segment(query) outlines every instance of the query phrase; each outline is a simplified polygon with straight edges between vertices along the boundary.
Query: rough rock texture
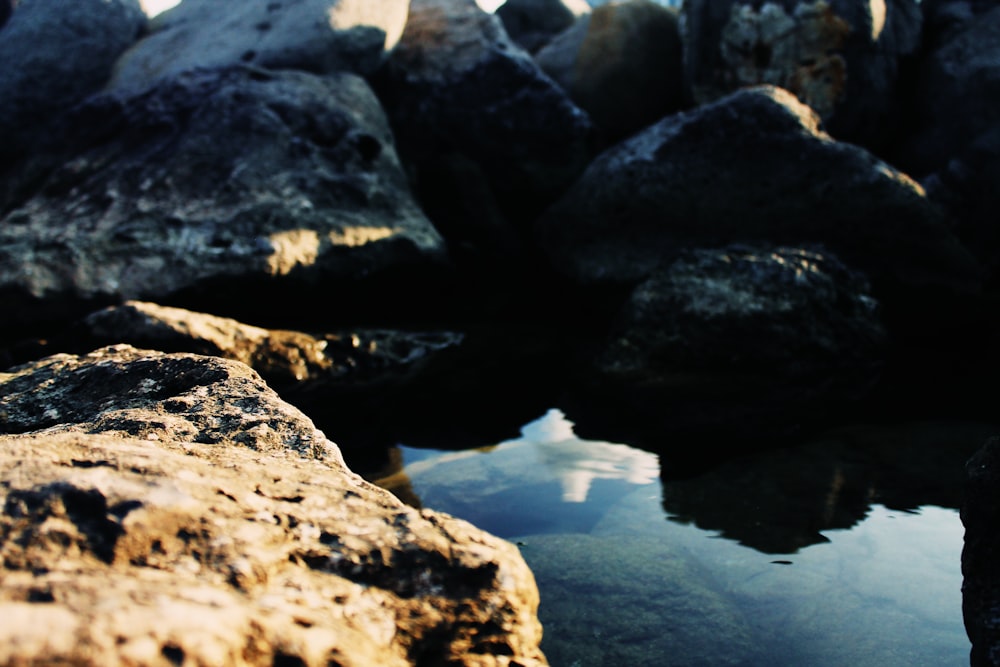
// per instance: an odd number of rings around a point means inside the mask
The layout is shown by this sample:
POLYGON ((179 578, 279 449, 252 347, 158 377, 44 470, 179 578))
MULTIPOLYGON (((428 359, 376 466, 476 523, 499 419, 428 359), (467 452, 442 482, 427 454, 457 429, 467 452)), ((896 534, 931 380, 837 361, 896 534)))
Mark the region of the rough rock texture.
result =
POLYGON ((535 52, 553 37, 571 26, 577 18, 591 12, 590 7, 585 0, 507 0, 497 9, 496 14, 502 21, 506 32, 513 41, 530 52, 535 52))
POLYGON ((402 376, 419 372, 419 367, 437 353, 461 344, 462 334, 447 332, 406 333, 402 332, 361 330, 349 333, 315 336, 299 331, 265 329, 226 318, 143 302, 132 301, 119 306, 107 308, 88 315, 74 333, 101 345, 120 343, 168 352, 190 352, 233 359, 251 366, 273 387, 280 391, 287 388, 303 389, 350 383, 391 374, 399 381, 402 376))
POLYGON ((186 290, 223 308, 276 312, 307 295, 300 289, 355 285, 394 270, 411 280, 443 260, 442 240, 411 198, 393 146, 392 135, 375 97, 362 79, 349 74, 318 76, 241 67, 189 72, 136 96, 113 93, 93 97, 80 107, 52 143, 50 153, 25 166, 9 191, 0 225, 0 294, 16 320, 68 314, 82 302, 156 298, 186 290))
POLYGON ((901 59, 915 55, 920 45, 922 20, 919 4, 913 0, 840 0, 807 2, 788 0, 758 4, 696 0, 684 3, 683 15, 684 55, 687 82, 696 104, 712 101, 740 87, 764 83, 787 88, 820 114, 835 137, 877 148, 885 144, 900 122, 895 97, 901 59))
POLYGON ((785 90, 764 86, 741 91, 713 104, 667 118, 599 156, 566 195, 539 220, 538 237, 554 264, 564 273, 583 283, 638 281, 683 248, 757 239, 779 244, 823 243, 850 266, 864 270, 874 282, 877 293, 933 286, 973 290, 980 281, 980 268, 947 228, 916 182, 856 146, 837 142, 818 129, 818 117, 785 90))
POLYGON ((993 437, 968 462, 966 468, 965 498, 961 514, 965 530, 965 544, 962 555, 963 590, 963 614, 968 635, 972 643, 971 662, 972 667, 993 667, 1000 664, 1000 577, 996 568, 997 556, 1000 551, 1000 535, 996 530, 1000 517, 1000 438, 993 437))
POLYGON ((660 6, 648 0, 628 0, 596 8, 589 16, 583 17, 571 28, 556 37, 536 55, 536 60, 544 71, 569 92, 573 101, 586 111, 608 139, 618 139, 634 132, 680 108, 683 102, 682 49, 678 30, 677 9, 660 6))
POLYGON ((0 0, 0 28, 2 28, 7 22, 13 10, 13 0, 0 0))
POLYGON ((48 122, 102 86, 110 75, 113 64, 120 54, 138 38, 148 21, 137 0, 80 0, 69 5, 61 0, 23 0, 5 26, 6 15, 12 10, 10 0, 0 0, 0 23, 3 27, 3 37, 0 41, 0 131, 0 167, 31 149, 33 144, 45 134, 48 122))
POLYGON ((531 573, 511 545, 445 515, 409 509, 346 470, 335 447, 301 413, 280 401, 248 367, 234 362, 183 354, 165 355, 122 346, 99 350, 84 357, 55 356, 0 376, 0 432, 20 434, 0 436, 0 552, 4 572, 0 589, 0 662, 7 664, 141 665, 188 664, 405 665, 409 664, 542 665, 540 627, 534 614, 538 596, 531 573))
POLYGON ((223 67, 242 63, 277 69, 297 69, 318 73, 349 71, 365 76, 374 72, 397 41, 406 22, 408 2, 404 0, 244 0, 235 4, 221 0, 186 0, 156 20, 153 32, 124 54, 116 66, 109 88, 145 88, 162 78, 200 67, 223 67))
POLYGON ((552 200, 580 173, 590 156, 591 123, 569 99, 506 34, 499 18, 480 10, 473 0, 412 0, 407 26, 383 73, 377 89, 389 115, 403 156, 411 170, 418 194, 428 207, 429 215, 449 238, 469 238, 473 244, 491 243, 491 235, 474 229, 485 210, 497 209, 516 221, 552 200))

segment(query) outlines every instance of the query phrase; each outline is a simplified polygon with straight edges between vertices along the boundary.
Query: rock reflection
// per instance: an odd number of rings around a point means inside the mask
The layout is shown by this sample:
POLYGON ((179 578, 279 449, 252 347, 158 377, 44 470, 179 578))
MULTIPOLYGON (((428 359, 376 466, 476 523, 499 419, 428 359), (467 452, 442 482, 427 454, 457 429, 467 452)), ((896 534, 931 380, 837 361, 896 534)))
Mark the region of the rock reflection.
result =
POLYGON ((699 477, 683 480, 664 479, 663 506, 672 520, 719 532, 724 537, 769 554, 788 554, 810 545, 828 541, 821 531, 850 528, 865 518, 875 502, 892 509, 908 511, 927 504, 957 509, 961 503, 963 463, 996 427, 977 424, 922 424, 855 427, 837 431, 798 447, 768 452, 752 457, 730 461, 699 477))

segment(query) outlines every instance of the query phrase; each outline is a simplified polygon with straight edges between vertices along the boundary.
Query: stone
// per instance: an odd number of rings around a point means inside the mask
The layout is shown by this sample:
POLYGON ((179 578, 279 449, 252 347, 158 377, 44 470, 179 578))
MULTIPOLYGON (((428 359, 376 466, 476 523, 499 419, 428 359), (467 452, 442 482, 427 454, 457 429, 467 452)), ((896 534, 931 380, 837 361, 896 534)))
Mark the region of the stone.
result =
POLYGON ((572 183, 591 157, 592 126, 588 117, 541 71, 528 54, 509 39, 499 18, 481 10, 473 0, 412 0, 406 30, 375 85, 384 104, 420 199, 441 202, 440 210, 432 217, 437 225, 440 216, 463 227, 494 205, 509 225, 520 227, 572 183), (478 191, 482 207, 468 201, 458 210, 449 209, 450 201, 472 191, 478 191), (463 185, 453 175, 462 173, 463 185))
POLYGON ((982 279, 980 267, 949 230, 942 215, 915 181, 857 146, 835 141, 819 129, 819 117, 785 90, 764 86, 739 91, 713 104, 667 118, 601 154, 578 181, 537 223, 537 239, 556 268, 579 284, 635 284, 687 247, 715 247, 731 242, 764 241, 781 245, 821 244, 872 280, 876 297, 888 304, 893 296, 936 289, 976 292, 982 279))
POLYGON ((589 14, 591 10, 585 0, 507 0, 497 9, 496 14, 500 18, 509 37, 527 51, 534 53, 553 37, 571 26, 579 17, 589 14))
POLYGON ((513 546, 449 516, 408 508, 347 470, 336 447, 302 413, 281 401, 250 368, 236 362, 187 354, 161 354, 118 345, 82 356, 56 355, 0 375, 0 559, 3 567, 0 588, 0 661, 9 664, 191 664, 406 665, 423 661, 480 667, 547 664, 538 647, 537 592, 532 575, 513 546))
POLYGON ((94 97, 78 108, 45 153, 21 169, 18 181, 9 187, 0 228, 0 301, 16 323, 86 314, 99 305, 131 299, 161 300, 168 295, 188 294, 174 302, 224 314, 264 312, 273 317, 296 311, 314 290, 337 289, 339 308, 388 308, 393 299, 419 307, 418 283, 445 264, 444 242, 411 197, 393 145, 392 134, 376 98, 362 78, 346 73, 319 76, 295 71, 272 72, 243 66, 230 69, 190 71, 141 94, 108 93, 94 97), (379 298, 361 288, 382 280, 383 293, 379 298))
POLYGON ((357 384, 367 380, 392 378, 395 383, 403 383, 419 371, 435 354, 459 346, 464 336, 454 332, 407 332, 383 330, 364 330, 316 335, 298 331, 268 329, 247 324, 232 319, 144 302, 131 301, 89 314, 71 334, 95 346, 121 343, 168 352, 185 352, 222 357, 242 362, 253 368, 277 391, 315 390, 343 384, 357 384))
POLYGON ((157 19, 152 32, 122 56, 108 85, 112 89, 145 89, 158 81, 195 68, 219 68, 243 63, 270 69, 298 69, 320 74, 341 71, 367 76, 375 71, 398 40, 406 22, 408 1, 404 0, 245 0, 235 5, 223 0, 185 0, 157 19))
POLYGON ((996 555, 1000 549, 1000 540, 995 528, 1000 518, 1000 438, 992 437, 966 464, 965 496, 961 514, 965 530, 965 544, 962 554, 963 592, 963 615, 968 636, 972 644, 970 664, 974 667, 991 667, 1000 664, 1000 581, 996 566, 996 555))
POLYGON ((592 14, 583 16, 570 28, 552 39, 535 57, 541 68, 567 91, 574 102, 587 112, 609 141, 620 139, 681 108, 683 104, 682 48, 679 34, 677 9, 660 6, 650 0, 627 0, 597 7, 592 14))
POLYGON ((13 4, 8 0, 0 0, 0 23, 3 27, 3 37, 0 41, 0 123, 0 174, 7 165, 31 150, 36 142, 45 136, 50 122, 105 84, 119 55, 139 38, 148 21, 137 0, 80 0, 69 6, 60 0, 23 0, 11 16, 13 4))
POLYGON ((702 104, 718 99, 741 87, 767 83, 790 90, 819 114, 833 136, 879 150, 889 144, 903 117, 897 102, 898 71, 905 59, 916 55, 920 46, 922 17, 919 4, 914 0, 832 0, 767 2, 762 5, 739 1, 696 0, 683 4, 682 17, 686 79, 695 103, 702 104))

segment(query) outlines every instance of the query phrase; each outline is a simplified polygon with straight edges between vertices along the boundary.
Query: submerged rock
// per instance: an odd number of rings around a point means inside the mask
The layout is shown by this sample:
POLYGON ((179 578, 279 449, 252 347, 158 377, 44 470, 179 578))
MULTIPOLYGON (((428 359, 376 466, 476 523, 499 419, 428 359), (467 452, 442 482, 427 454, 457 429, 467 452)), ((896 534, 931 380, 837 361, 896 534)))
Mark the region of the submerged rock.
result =
POLYGON ((587 112, 608 140, 618 140, 681 108, 683 101, 682 51, 676 9, 664 7, 647 0, 629 0, 597 7, 592 14, 583 16, 570 28, 556 37, 535 56, 541 68, 566 90, 574 102, 587 112))
POLYGON ((49 122, 105 84, 119 55, 139 38, 148 21, 137 0, 78 0, 70 4, 57 0, 34 0, 20 3, 11 17, 11 0, 0 0, 0 25, 3 31, 0 41, 0 132, 0 169, 32 149, 35 143, 46 135, 49 122))
POLYGON ((819 129, 819 117, 785 90, 763 86, 738 92, 715 103, 665 119, 598 156, 574 187, 539 220, 538 239, 555 267, 581 284, 638 282, 685 247, 710 247, 735 241, 786 244, 818 243, 826 246, 848 264, 864 271, 872 280, 879 297, 931 288, 977 290, 982 277, 977 263, 947 228, 942 214, 929 202, 919 184, 859 147, 835 141, 819 129))
POLYGON ((543 665, 535 583, 513 546, 445 515, 411 509, 347 471, 336 448, 302 413, 281 401, 245 364, 186 354, 165 355, 118 345, 80 357, 60 354, 0 375, 0 434, 0 453, 0 552, 4 569, 0 587, 0 662, 16 664, 157 664, 165 659, 210 664, 404 665, 425 661, 462 665, 543 665))
POLYGON ((364 80, 349 74, 318 76, 293 71, 273 72, 243 67, 187 72, 137 96, 112 92, 94 97, 76 110, 42 157, 26 165, 3 208, 7 211, 0 222, 0 292, 5 309, 17 321, 72 316, 92 304, 136 298, 158 300, 185 290, 190 298, 226 312, 293 311, 310 290, 339 289, 339 305, 365 299, 353 292, 393 271, 406 278, 391 284, 403 303, 414 298, 420 278, 439 268, 444 258, 443 241, 411 198, 393 146, 392 135, 377 101, 364 80))
POLYGON ((161 78, 170 77, 195 68, 214 68, 245 64, 276 69, 297 69, 317 73, 348 71, 365 76, 374 72, 398 40, 407 18, 407 0, 297 0, 293 2, 276 2, 268 0, 242 0, 236 4, 214 0, 186 0, 156 19, 152 32, 121 57, 108 87, 114 89, 145 89, 161 78))

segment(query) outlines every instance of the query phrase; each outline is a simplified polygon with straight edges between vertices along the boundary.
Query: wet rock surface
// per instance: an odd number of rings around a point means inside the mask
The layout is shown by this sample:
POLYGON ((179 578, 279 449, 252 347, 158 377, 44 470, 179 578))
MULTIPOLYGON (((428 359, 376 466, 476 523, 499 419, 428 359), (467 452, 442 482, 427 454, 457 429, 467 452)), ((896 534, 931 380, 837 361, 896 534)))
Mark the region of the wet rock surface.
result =
POLYGON ((80 357, 61 355, 1 375, 0 432, 0 454, 3 477, 0 551, 4 570, 0 606, 4 619, 0 656, 9 663, 157 664, 166 659, 218 664, 272 664, 286 659, 302 665, 404 665, 427 661, 472 665, 542 665, 535 582, 514 547, 448 516, 409 509, 346 470, 336 447, 300 412, 284 403, 244 364, 184 354, 168 355, 119 346, 80 357))
POLYGON ((392 270, 418 281, 420 273, 439 266, 444 258, 442 240, 410 196, 392 142, 392 135, 375 97, 362 79, 345 73, 322 78, 300 72, 272 72, 244 67, 188 72, 140 95, 103 94, 77 109, 47 153, 24 168, 6 201, 0 228, 0 291, 19 305, 15 320, 47 319, 98 303, 134 298, 155 299, 183 291, 224 309, 227 302, 276 307, 294 302, 298 289, 354 285, 392 270))

